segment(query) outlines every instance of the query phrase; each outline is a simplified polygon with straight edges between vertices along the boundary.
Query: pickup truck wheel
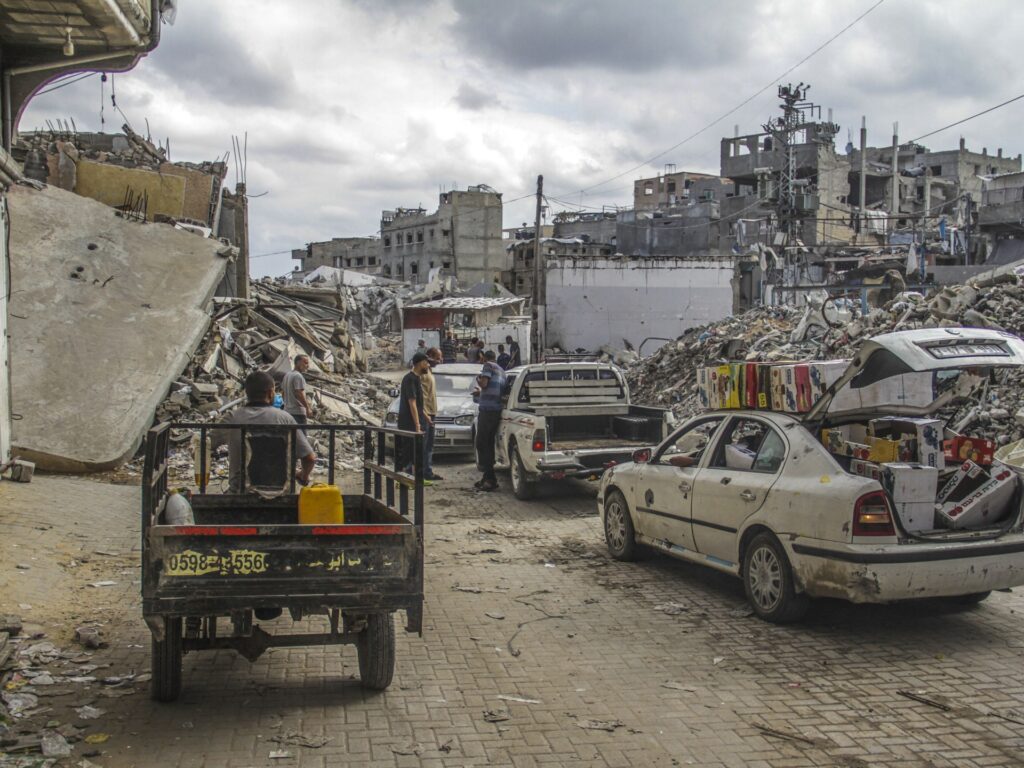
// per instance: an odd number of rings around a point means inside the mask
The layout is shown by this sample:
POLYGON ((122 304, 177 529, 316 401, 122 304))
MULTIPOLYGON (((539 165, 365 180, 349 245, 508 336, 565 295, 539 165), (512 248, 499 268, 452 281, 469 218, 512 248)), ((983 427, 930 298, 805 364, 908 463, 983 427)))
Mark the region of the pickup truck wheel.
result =
POLYGON ((621 561, 631 561, 637 558, 637 546, 635 538, 635 532, 626 500, 621 492, 616 490, 607 495, 604 504, 604 528, 607 546, 612 557, 621 561))
POLYGON ((513 493, 517 499, 525 501, 533 498, 536 494, 536 483, 530 482, 527 478, 527 473, 522 461, 517 445, 513 443, 510 446, 509 452, 510 464, 510 476, 513 493))
POLYGON ((357 642, 357 651, 361 685, 364 689, 383 690, 389 687, 393 678, 395 663, 395 633, 392 613, 378 613, 367 615, 367 627, 360 635, 357 642))
POLYGON ((744 555, 742 572, 746 596, 755 613, 761 618, 772 623, 785 623, 797 621, 803 617, 809 605, 809 598, 795 591, 792 570, 782 546, 773 534, 765 532, 756 536, 748 547, 744 555))
POLYGON ((152 640, 151 649, 151 697, 158 702, 173 702, 180 696, 182 673, 182 619, 178 618, 164 618, 164 637, 163 641, 152 640))

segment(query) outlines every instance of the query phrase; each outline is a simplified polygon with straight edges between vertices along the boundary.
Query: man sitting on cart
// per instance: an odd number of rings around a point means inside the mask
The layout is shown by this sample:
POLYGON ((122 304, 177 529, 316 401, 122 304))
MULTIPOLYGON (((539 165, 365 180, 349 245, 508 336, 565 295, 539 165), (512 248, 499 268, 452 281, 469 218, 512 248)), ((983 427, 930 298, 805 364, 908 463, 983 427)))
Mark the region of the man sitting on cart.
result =
MULTIPOLYGON (((224 424, 265 425, 293 425, 297 423, 293 417, 283 410, 273 407, 274 391, 274 380, 269 374, 256 370, 246 378, 244 385, 247 402, 231 412, 225 420, 224 424)), ((266 436, 260 439, 250 430, 247 452, 251 451, 247 463, 249 467, 249 483, 253 484, 255 473, 263 474, 264 470, 287 478, 292 468, 288 466, 282 474, 279 467, 265 467, 266 464, 283 461, 288 454, 286 446, 292 439, 290 432, 281 429, 280 436, 272 435, 268 443, 266 436), (261 446, 266 454, 261 456, 261 446)), ((216 430, 213 436, 213 446, 227 443, 229 448, 230 493, 242 493, 243 468, 241 464, 241 430, 216 430)), ((300 429, 295 434, 295 452, 300 461, 301 468, 296 474, 296 480, 303 485, 307 484, 315 463, 316 456, 306 436, 300 429)))

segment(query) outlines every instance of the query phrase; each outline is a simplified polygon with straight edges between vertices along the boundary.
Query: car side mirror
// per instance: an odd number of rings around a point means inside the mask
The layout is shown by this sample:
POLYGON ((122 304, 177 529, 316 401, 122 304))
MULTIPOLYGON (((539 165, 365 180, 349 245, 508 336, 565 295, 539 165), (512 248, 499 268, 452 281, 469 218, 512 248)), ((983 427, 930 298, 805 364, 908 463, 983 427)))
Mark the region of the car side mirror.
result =
POLYGON ((693 457, 684 455, 675 455, 670 457, 668 461, 669 464, 678 468, 688 468, 692 467, 697 463, 693 457))
POLYGON ((388 396, 392 398, 397 398, 400 394, 400 390, 397 388, 392 388, 388 390, 388 396))
POLYGON ((633 452, 632 457, 632 461, 639 464, 647 463, 651 460, 652 452, 648 447, 643 449, 639 449, 633 452))

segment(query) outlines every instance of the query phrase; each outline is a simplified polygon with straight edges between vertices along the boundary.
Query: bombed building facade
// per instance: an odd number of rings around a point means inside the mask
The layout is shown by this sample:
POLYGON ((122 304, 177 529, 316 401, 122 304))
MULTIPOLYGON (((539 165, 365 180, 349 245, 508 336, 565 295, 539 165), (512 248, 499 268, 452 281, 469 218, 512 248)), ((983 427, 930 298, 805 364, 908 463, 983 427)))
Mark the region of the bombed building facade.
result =
POLYGON ((305 248, 292 250, 291 258, 299 261, 294 270, 301 275, 309 274, 319 267, 325 266, 374 274, 380 273, 380 239, 376 237, 337 237, 327 241, 308 243, 305 248))
POLYGON ((510 265, 510 258, 502 238, 502 195, 484 184, 463 189, 440 193, 437 209, 429 214, 424 208, 398 208, 382 212, 380 226, 381 248, 381 272, 383 276, 416 284, 428 282, 431 270, 438 269, 444 274, 454 276, 464 285, 473 285, 482 281, 497 281, 510 265))

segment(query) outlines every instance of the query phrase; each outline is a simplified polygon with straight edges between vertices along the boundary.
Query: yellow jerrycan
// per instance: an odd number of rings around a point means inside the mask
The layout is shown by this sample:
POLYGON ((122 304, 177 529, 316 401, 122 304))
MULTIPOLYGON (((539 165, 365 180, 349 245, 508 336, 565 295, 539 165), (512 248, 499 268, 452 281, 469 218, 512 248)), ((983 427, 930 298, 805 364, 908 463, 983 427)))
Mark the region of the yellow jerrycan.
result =
POLYGON ((333 524, 344 524, 344 511, 342 494, 339 486, 319 483, 302 488, 299 495, 298 508, 298 522, 302 525, 333 524))

